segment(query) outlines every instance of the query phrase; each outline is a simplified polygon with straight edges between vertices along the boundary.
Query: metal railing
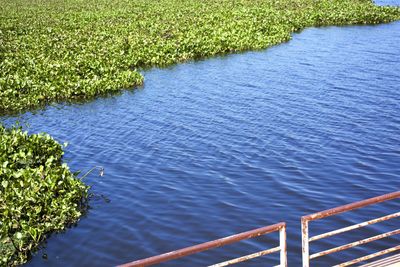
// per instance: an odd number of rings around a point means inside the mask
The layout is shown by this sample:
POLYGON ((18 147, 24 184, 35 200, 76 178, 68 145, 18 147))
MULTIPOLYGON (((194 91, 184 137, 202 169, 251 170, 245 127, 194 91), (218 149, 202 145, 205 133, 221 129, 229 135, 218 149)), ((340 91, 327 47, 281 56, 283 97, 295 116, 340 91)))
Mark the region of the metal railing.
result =
MULTIPOLYGON (((395 235, 400 233, 400 229, 395 230, 343 245, 310 255, 309 243, 318 240, 359 228, 398 217, 400 216, 400 212, 388 215, 368 221, 357 224, 332 231, 311 237, 309 237, 309 222, 321 219, 367 206, 398 198, 400 198, 400 191, 356 202, 324 211, 304 216, 301 219, 302 235, 302 255, 303 267, 310 267, 310 260, 330 254, 341 251, 387 237, 395 235)), ((358 263, 380 256, 396 251, 400 250, 400 246, 396 246, 375 253, 336 265, 334 267, 339 267, 349 266, 358 263)))
POLYGON ((221 267, 249 260, 258 257, 274 253, 280 251, 280 267, 287 267, 286 237, 286 223, 281 222, 276 224, 260 228, 245 232, 219 239, 200 244, 182 249, 144 259, 120 265, 120 267, 139 267, 149 266, 180 258, 207 250, 219 247, 238 242, 242 240, 253 238, 263 235, 279 231, 279 246, 237 258, 212 265, 208 267, 221 267))

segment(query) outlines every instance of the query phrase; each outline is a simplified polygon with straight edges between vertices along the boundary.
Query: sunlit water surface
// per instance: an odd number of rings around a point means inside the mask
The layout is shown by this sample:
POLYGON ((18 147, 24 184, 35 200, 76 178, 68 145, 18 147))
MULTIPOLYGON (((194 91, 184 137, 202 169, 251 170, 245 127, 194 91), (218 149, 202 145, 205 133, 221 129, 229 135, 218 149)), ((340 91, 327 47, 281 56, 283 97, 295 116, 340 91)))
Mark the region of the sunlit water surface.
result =
MULTIPOLYGON (((45 246, 26 266, 110 266, 176 249, 284 220, 288 223, 289 262, 291 266, 300 266, 301 237, 299 220, 302 215, 385 193, 398 190, 400 171, 400 22, 385 25, 317 28, 312 28, 295 35, 291 41, 264 51, 246 53, 181 64, 165 69, 155 69, 145 72, 146 82, 144 88, 124 92, 119 96, 101 99, 81 105, 59 105, 35 114, 25 114, 18 120, 29 124, 29 132, 47 132, 61 142, 69 142, 65 157, 72 170, 87 170, 94 166, 104 166, 106 173, 103 178, 93 174, 86 179, 94 194, 88 214, 73 228, 61 234, 52 235, 45 246)), ((250 241, 167 264, 171 266, 201 266, 270 247, 276 235, 250 241)), ((327 220, 330 224, 311 224, 318 231, 329 230, 393 212, 399 207, 395 202, 327 220)), ((323 258, 316 266, 322 266, 382 249, 394 242, 395 238, 374 245, 323 258)), ((316 242, 311 248, 316 251, 362 238, 364 233, 359 232, 327 241, 316 242)), ((369 235, 398 226, 398 221, 373 227, 369 235)), ((265 266, 274 262, 263 258, 241 266, 265 266)), ((394 5, 399 1, 386 1, 394 5)))

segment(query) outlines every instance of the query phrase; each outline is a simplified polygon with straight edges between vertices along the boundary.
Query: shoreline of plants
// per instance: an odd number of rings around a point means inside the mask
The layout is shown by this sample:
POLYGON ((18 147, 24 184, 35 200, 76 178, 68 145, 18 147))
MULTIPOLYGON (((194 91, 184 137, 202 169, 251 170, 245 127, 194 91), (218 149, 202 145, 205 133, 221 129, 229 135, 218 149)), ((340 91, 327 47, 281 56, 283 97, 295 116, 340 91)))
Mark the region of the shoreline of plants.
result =
POLYGON ((239 0, 235 1, 225 0, 218 1, 212 0, 199 1, 195 0, 160 0, 156 6, 149 0, 130 1, 126 0, 114 0, 111 7, 109 2, 105 0, 96 1, 92 0, 45 1, 35 2, 23 0, 17 4, 10 1, 0 0, 0 115, 14 114, 43 107, 54 102, 64 102, 88 100, 100 96, 119 92, 125 88, 131 88, 143 84, 144 79, 137 69, 175 64, 184 61, 243 51, 262 49, 290 40, 292 33, 311 26, 375 24, 400 20, 400 7, 375 6, 371 0, 239 0))

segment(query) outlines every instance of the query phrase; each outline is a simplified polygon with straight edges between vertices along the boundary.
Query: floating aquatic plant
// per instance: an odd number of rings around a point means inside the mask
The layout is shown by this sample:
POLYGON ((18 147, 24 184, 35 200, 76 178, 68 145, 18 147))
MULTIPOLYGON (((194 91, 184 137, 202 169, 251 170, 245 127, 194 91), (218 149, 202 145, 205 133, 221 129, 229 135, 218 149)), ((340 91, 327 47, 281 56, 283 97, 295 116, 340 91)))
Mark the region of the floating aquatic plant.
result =
POLYGON ((13 128, 7 129, 0 125, 0 266, 11 266, 21 264, 28 260, 32 252, 51 232, 59 231, 76 222, 85 210, 88 191, 88 187, 72 174, 66 164, 62 163, 63 147, 48 135, 44 134, 34 134, 30 135, 19 128, 13 128))
POLYGON ((253 49, 262 49, 289 40, 292 32, 311 26, 362 24, 373 24, 392 21, 400 18, 400 9, 393 7, 378 7, 370 0, 203 0, 161 0, 156 2, 148 0, 115 0, 111 1, 101 0, 50 0, 36 1, 24 0, 18 1, 0 0, 0 114, 15 113, 45 105, 57 101, 69 101, 89 99, 139 85, 143 83, 143 78, 137 69, 155 66, 163 66, 191 59, 197 59, 222 54, 253 49))

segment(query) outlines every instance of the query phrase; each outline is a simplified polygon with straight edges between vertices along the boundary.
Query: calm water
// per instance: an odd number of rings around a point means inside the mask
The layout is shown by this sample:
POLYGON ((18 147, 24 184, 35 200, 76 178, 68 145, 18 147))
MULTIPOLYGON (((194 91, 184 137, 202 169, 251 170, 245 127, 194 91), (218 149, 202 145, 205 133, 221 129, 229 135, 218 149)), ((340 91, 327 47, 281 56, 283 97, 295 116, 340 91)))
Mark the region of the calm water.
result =
MULTIPOLYGON (((28 123, 30 132, 48 132, 61 142, 70 142, 65 158, 73 170, 87 170, 93 166, 105 166, 105 177, 89 176, 87 180, 96 196, 91 201, 91 209, 78 225, 64 233, 53 235, 27 266, 109 266, 145 257, 281 221, 288 222, 289 264, 300 267, 300 217, 309 213, 397 190, 400 184, 400 22, 390 24, 374 26, 332 27, 306 30, 293 36, 293 41, 264 51, 247 53, 183 64, 166 69, 154 69, 145 73, 146 81, 142 89, 125 92, 120 96, 97 100, 87 104, 50 107, 38 114, 26 114, 19 120, 28 123), (49 256, 47 260, 41 258, 44 252, 49 256)), ((274 239, 262 238, 192 257, 185 261, 176 261, 166 266, 199 266, 266 248, 274 239)), ((388 204, 328 220, 331 224, 312 224, 315 229, 327 230, 351 224, 378 214, 385 215, 399 208, 397 202, 388 204)), ((363 231, 312 245, 313 252, 361 238, 363 231)), ((367 247, 325 258, 316 266, 323 266, 352 255, 360 256, 372 250, 367 247)), ((398 226, 398 221, 372 227, 372 234, 398 226)), ((256 260, 243 266, 265 266, 273 262, 256 260)), ((376 244, 372 249, 381 249, 393 242, 395 238, 376 244)))

